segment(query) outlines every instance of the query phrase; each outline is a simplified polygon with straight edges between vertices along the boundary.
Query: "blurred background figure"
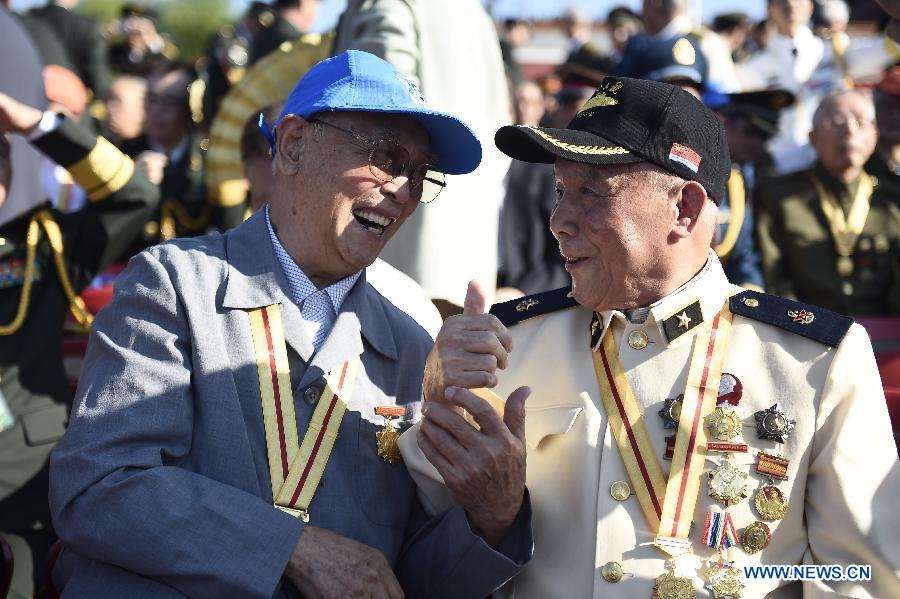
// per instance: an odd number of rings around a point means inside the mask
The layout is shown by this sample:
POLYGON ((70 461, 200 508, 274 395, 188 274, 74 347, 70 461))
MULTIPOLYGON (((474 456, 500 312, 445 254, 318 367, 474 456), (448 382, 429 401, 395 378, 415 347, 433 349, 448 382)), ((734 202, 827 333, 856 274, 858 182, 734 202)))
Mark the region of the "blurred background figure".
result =
POLYGON ((644 27, 642 18, 632 10, 623 6, 619 6, 610 10, 607 16, 606 22, 609 35, 612 45, 612 52, 609 58, 611 65, 610 73, 614 72, 616 66, 620 62, 631 37, 643 31, 644 27))
POLYGON ((568 43, 568 55, 566 59, 566 64, 574 64, 583 66, 590 69, 597 70, 607 73, 611 71, 612 65, 609 56, 605 53, 593 42, 593 21, 583 9, 573 7, 567 10, 561 20, 561 24, 568 43))
POLYGON ((647 70, 643 64, 648 54, 657 55, 666 45, 676 51, 675 62, 689 66, 699 62, 698 57, 692 57, 681 39, 686 39, 693 46, 699 47, 708 72, 703 84, 723 93, 738 91, 739 85, 728 44, 717 34, 694 23, 688 14, 689 0, 644 0, 642 14, 644 21, 645 31, 632 37, 617 70, 618 75, 633 77, 643 77, 647 70))
POLYGON ((187 65, 172 63, 163 70, 150 76, 145 97, 145 118, 143 135, 122 143, 125 153, 134 158, 136 166, 153 183, 160 187, 161 204, 158 215, 145 225, 143 245, 133 248, 133 253, 159 241, 179 236, 200 234, 205 231, 208 219, 208 209, 205 201, 201 168, 203 161, 200 139, 193 121, 189 101, 189 88, 196 78, 194 70, 187 65))
POLYGON ((758 194, 758 233, 767 290, 851 315, 899 314, 900 305, 900 206, 895 195, 886 192, 863 167, 875 151, 877 136, 874 105, 868 92, 842 91, 826 96, 814 114, 810 140, 818 159, 812 168, 776 180, 758 194))
POLYGON ((130 75, 119 75, 112 80, 105 100, 106 118, 100 125, 102 133, 120 149, 138 143, 133 141, 142 134, 145 120, 145 98, 147 90, 147 81, 143 78, 130 75))
POLYGON ((510 161, 496 149, 492 140, 497 128, 512 120, 510 99, 496 29, 479 0, 457 0, 451 3, 440 0, 350 0, 338 26, 334 52, 355 49, 367 51, 385 59, 419 85, 430 106, 453 113, 472 126, 482 145, 483 159, 477 170, 465 177, 447 176, 447 186, 436 201, 416 211, 386 246, 381 257, 422 285, 444 315, 461 311, 468 281, 476 279, 480 281, 490 302, 496 285, 499 216, 504 190, 503 183, 510 161))
POLYGON ((543 91, 539 85, 532 81, 527 80, 519 83, 515 89, 515 120, 517 124, 533 125, 535 126, 539 124, 544 116, 545 108, 545 103, 543 91))
POLYGON ((722 38, 730 49, 733 61, 739 61, 750 55, 751 50, 748 46, 748 41, 753 27, 753 23, 747 14, 740 12, 718 14, 713 20, 711 30, 722 38))
POLYGON ((221 26, 208 40, 202 65, 202 77, 205 83, 202 102, 204 118, 204 129, 208 130, 217 112, 222 99, 231 87, 241 79, 250 63, 250 55, 252 40, 269 25, 273 22, 274 18, 271 7, 265 2, 253 1, 239 20, 235 24, 229 23, 221 26))
POLYGON ((93 20, 73 11, 79 0, 51 0, 45 6, 32 10, 29 14, 40 20, 55 32, 67 54, 73 70, 97 99, 105 96, 109 80, 108 52, 106 43, 102 36, 98 24, 93 20))
POLYGON ((499 40, 502 58, 511 89, 515 89, 523 80, 520 67, 513 53, 519 48, 528 44, 531 35, 528 22, 521 19, 510 18, 503 20, 499 40))
POLYGON ((850 10, 845 0, 817 0, 813 11, 812 22, 814 33, 824 39, 829 40, 837 36, 841 45, 846 48, 850 39, 847 32, 850 16, 850 10))
POLYGON ((270 10, 260 12, 257 19, 262 26, 261 30, 252 36, 249 64, 253 64, 280 46, 283 42, 295 39, 309 31, 319 12, 321 0, 273 0, 270 10))
MULTIPOLYGON (((507 175, 506 190, 500 221, 500 259, 498 269, 497 302, 506 301, 525 295, 558 288, 571 283, 557 244, 549 228, 549 218, 556 203, 556 182, 552 164, 533 164, 513 159, 507 175)), ((525 81, 517 88, 517 103, 519 107, 516 124, 535 126, 544 122, 542 90, 536 83, 525 81), (524 108, 522 98, 527 98, 524 108)), ((580 106, 583 102, 580 95, 573 101, 580 106)))
POLYGON ((152 8, 139 4, 127 3, 122 8, 120 18, 115 27, 116 33, 120 40, 109 47, 109 59, 112 69, 120 73, 145 77, 153 71, 163 68, 164 63, 178 59, 178 50, 157 29, 158 13, 152 8))
POLYGON ((757 167, 771 161, 766 148, 766 143, 776 132, 780 110, 790 106, 794 99, 792 94, 783 90, 729 94, 723 105, 715 109, 724 123, 730 155, 733 163, 724 198, 718 210, 718 228, 712 244, 723 265, 726 275, 731 282, 752 289, 763 290, 764 286, 760 256, 756 246, 753 206, 757 167))
POLYGON ((816 156, 809 142, 813 113, 821 100, 829 91, 844 89, 856 79, 864 77, 878 77, 884 69, 896 60, 887 50, 881 36, 842 45, 841 36, 828 41, 814 35, 808 24, 813 14, 813 0, 768 0, 768 16, 774 26, 774 31, 764 48, 736 67, 744 91, 751 91, 776 87, 790 91, 797 97, 794 107, 783 112, 778 134, 773 138, 770 147, 777 172, 783 174, 807 168, 816 156))
POLYGON ((875 151, 866 166, 866 171, 877 177, 879 188, 900 202, 900 65, 889 68, 884 78, 874 91, 874 97, 878 139, 875 151))

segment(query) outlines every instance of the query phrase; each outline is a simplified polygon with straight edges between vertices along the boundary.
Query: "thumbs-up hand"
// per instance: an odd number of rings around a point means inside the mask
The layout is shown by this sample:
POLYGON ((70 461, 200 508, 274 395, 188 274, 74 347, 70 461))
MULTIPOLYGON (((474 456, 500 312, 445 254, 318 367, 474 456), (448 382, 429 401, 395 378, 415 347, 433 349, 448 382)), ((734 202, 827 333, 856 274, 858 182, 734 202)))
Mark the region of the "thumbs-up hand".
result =
POLYGON ((443 401, 429 405, 417 435, 417 441, 421 451, 441 475, 447 488, 456 502, 466 510, 472 530, 492 546, 497 546, 504 537, 521 509, 524 497, 526 474, 525 417, 524 403, 531 391, 528 387, 521 387, 512 392, 506 402, 502 417, 485 401, 466 389, 449 386, 443 401), (464 410, 473 416, 480 428, 473 427, 459 414, 459 410, 464 410))
POLYGON ((462 314, 448 318, 440 330, 426 363, 423 384, 424 397, 427 401, 440 402, 445 400, 445 390, 452 386, 467 389, 482 387, 493 388, 497 383, 496 370, 507 368, 508 354, 512 349, 511 337, 507 329, 495 316, 485 313, 486 301, 482 288, 475 280, 469 284, 462 314))

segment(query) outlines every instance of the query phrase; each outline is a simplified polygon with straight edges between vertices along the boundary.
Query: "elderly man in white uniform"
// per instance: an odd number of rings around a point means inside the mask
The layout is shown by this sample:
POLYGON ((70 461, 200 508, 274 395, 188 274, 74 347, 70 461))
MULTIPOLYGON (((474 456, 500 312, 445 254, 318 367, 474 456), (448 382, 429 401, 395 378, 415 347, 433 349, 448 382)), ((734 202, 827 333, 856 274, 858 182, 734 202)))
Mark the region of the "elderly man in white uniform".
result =
POLYGON ((900 597, 900 528, 895 504, 900 494, 900 469, 873 353, 865 331, 845 315, 730 285, 710 244, 731 165, 722 125, 709 110, 683 90, 659 82, 607 78, 566 129, 504 127, 496 134, 497 147, 516 159, 555 163, 559 200, 550 222, 574 285, 494 306, 489 315, 476 314, 473 288, 467 313, 447 320, 428 359, 424 384, 428 407, 422 426, 401 438, 406 463, 433 509, 465 498, 448 496, 431 466, 445 474, 468 468, 459 441, 481 433, 445 404, 462 405, 480 422, 491 408, 461 388, 492 387, 503 397, 518 385, 529 384, 533 391, 525 406, 526 481, 533 508, 534 560, 503 588, 504 596, 520 598, 572 597, 682 599, 696 597, 900 597), (783 571, 756 569, 783 564, 783 571))

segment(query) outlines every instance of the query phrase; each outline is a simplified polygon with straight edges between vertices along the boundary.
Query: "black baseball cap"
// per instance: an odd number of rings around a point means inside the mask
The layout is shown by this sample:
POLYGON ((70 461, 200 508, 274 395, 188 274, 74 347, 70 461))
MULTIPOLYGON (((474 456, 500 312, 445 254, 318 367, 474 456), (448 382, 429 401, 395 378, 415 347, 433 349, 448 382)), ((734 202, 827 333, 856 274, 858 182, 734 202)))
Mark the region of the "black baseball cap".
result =
POLYGON ((726 184, 730 174, 731 162, 723 126, 718 117, 691 94, 671 84, 620 77, 607 77, 565 129, 521 125, 500 127, 495 136, 495 143, 500 150, 512 158, 528 162, 553 163, 558 158, 588 164, 625 164, 648 161, 684 179, 696 181, 702 185, 711 199, 718 205, 725 195, 726 184))

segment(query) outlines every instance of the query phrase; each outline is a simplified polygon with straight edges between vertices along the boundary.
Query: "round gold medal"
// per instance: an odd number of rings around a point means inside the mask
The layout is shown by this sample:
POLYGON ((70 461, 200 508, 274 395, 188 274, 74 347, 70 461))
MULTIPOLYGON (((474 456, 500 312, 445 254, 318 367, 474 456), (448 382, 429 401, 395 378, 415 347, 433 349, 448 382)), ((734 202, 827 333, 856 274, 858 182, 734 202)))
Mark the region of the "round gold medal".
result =
POLYGON ((753 554, 757 553, 766 547, 769 543, 771 536, 769 527, 764 522, 756 521, 744 529, 741 536, 741 545, 744 551, 749 554, 753 554))
POLYGON ((726 597, 739 598, 743 585, 739 574, 730 569, 727 572, 720 575, 710 582, 711 589, 715 598, 724 598, 726 597))
POLYGON ((759 489, 754 498, 754 503, 757 511, 763 519, 771 521, 780 520, 784 517, 788 508, 788 502, 781 491, 773 485, 767 484, 759 489))

